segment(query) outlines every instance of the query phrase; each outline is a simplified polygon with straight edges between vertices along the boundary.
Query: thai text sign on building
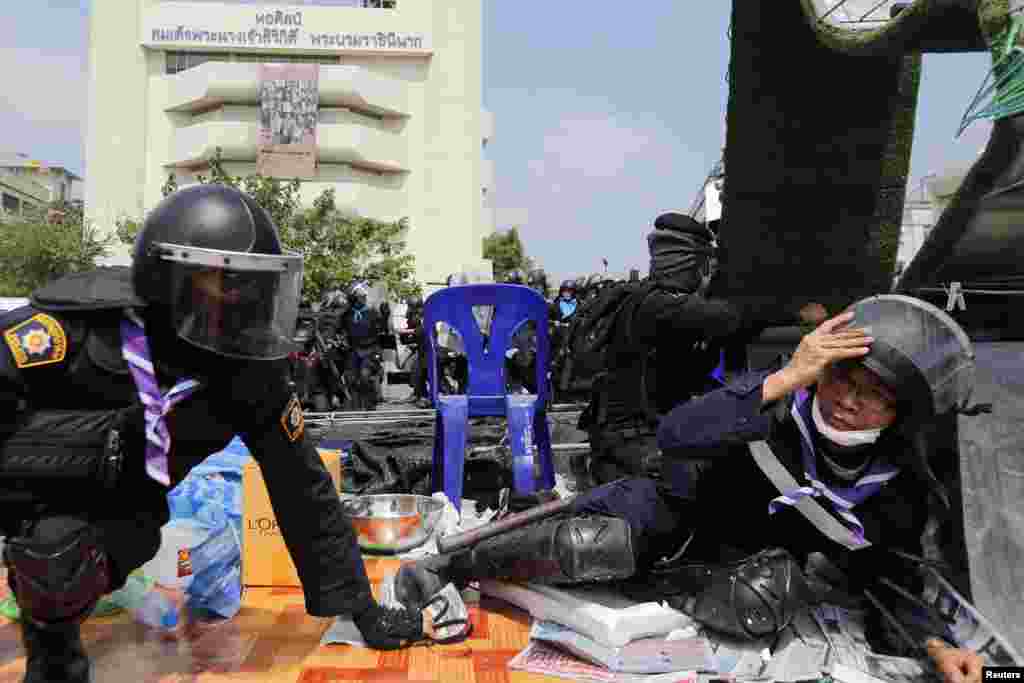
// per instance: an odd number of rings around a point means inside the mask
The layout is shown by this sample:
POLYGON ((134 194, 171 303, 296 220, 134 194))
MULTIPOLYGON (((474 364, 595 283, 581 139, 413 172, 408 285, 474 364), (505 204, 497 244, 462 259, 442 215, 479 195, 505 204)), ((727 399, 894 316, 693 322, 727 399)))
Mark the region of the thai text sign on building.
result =
POLYGON ((362 30, 361 25, 369 25, 367 15, 362 9, 320 7, 273 9, 267 8, 216 6, 216 10, 207 5, 168 2, 155 5, 148 9, 143 16, 141 42, 143 46, 158 48, 175 48, 290 49, 312 51, 346 51, 429 55, 432 51, 428 37, 422 33, 399 30, 362 30), (345 30, 345 23, 352 23, 351 30, 345 30), (346 17, 350 17, 356 21, 346 22, 346 17))

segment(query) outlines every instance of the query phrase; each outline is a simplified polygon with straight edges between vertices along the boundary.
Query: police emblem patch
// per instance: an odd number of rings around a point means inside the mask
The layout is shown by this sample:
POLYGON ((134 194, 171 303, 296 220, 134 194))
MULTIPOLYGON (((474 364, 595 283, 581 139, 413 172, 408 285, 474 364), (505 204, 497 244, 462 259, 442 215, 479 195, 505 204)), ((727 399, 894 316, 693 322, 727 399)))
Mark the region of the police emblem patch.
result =
POLYGON ((304 431, 304 419, 301 404, 294 394, 283 411, 280 422, 286 435, 291 442, 297 441, 302 435, 304 431))
POLYGON ((57 363, 63 361, 67 352, 67 337, 59 322, 47 314, 39 313, 4 332, 4 340, 11 351, 18 369, 57 363))

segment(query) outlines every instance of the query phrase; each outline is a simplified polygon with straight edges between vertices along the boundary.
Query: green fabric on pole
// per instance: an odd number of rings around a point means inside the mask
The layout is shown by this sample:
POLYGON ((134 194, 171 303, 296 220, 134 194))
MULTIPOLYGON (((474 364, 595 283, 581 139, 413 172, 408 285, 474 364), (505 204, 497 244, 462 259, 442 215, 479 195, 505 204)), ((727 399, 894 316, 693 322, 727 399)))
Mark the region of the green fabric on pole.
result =
POLYGON ((975 121, 986 119, 995 120, 1017 115, 1024 112, 1024 51, 1018 43, 1024 20, 1020 15, 1014 15, 1011 19, 1008 27, 993 43, 993 65, 983 81, 979 90, 966 110, 956 135, 957 138, 975 121), (990 98, 988 104, 982 105, 985 98, 990 98))

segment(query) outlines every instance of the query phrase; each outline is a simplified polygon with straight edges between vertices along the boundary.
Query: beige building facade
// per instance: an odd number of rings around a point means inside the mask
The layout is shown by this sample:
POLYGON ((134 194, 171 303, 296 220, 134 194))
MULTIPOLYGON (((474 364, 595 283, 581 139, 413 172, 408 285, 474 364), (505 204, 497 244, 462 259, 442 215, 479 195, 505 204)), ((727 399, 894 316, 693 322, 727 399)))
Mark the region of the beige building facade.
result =
POLYGON ((44 208, 49 202, 49 191, 45 186, 28 177, 12 172, 8 169, 0 168, 0 220, 7 218, 16 218, 24 215, 27 211, 44 208))
MULTIPOLYGON (((494 230, 488 199, 493 193, 493 168, 483 153, 493 134, 493 116, 482 110, 482 0, 311 0, 292 2, 237 0, 93 0, 90 19, 89 123, 86 152, 89 179, 85 195, 85 214, 101 228, 112 231, 118 218, 140 218, 162 199, 161 189, 172 173, 180 187, 192 184, 218 149, 229 173, 243 176, 256 172, 260 111, 260 64, 319 63, 315 174, 303 182, 302 197, 309 203, 326 188, 333 188, 340 208, 375 220, 409 219, 408 250, 416 256, 418 278, 422 283, 441 282, 451 271, 487 269, 481 256, 482 238, 494 230)), ((126 248, 115 259, 126 263, 126 248)))

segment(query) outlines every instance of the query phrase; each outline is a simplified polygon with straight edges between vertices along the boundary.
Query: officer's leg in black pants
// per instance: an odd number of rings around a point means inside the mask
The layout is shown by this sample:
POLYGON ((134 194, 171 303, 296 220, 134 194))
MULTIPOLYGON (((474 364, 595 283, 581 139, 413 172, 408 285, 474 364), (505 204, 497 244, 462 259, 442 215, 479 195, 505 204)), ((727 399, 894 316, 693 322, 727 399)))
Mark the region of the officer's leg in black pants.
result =
POLYGON ((18 602, 27 662, 24 683, 47 683, 54 681, 77 683, 90 680, 90 664, 80 638, 80 624, 89 616, 101 596, 123 586, 128 575, 155 555, 160 544, 160 529, 168 517, 165 490, 154 482, 139 484, 130 495, 96 495, 97 504, 85 512, 71 511, 63 505, 44 505, 37 507, 35 518, 22 523, 19 535, 8 538, 4 552, 10 587, 18 602))

